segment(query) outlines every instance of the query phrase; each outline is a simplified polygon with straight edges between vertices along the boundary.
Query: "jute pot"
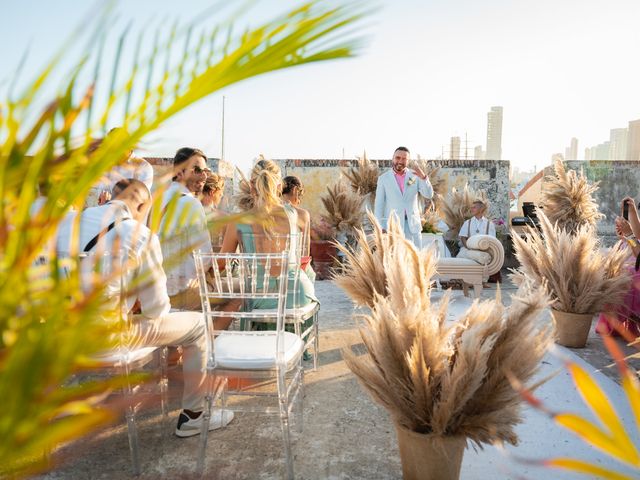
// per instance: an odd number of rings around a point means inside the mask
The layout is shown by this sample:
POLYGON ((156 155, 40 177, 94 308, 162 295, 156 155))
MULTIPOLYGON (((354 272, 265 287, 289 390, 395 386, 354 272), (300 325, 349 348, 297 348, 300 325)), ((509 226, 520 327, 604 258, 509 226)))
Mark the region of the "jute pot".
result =
POLYGON ((466 444, 466 437, 460 436, 441 436, 429 434, 421 434, 409 430, 397 424, 396 427, 404 480, 455 480, 459 479, 463 455, 466 444))
POLYGON ((585 347, 594 314, 579 314, 564 312, 553 309, 551 311, 556 323, 556 343, 567 347, 576 348, 581 348, 585 347))

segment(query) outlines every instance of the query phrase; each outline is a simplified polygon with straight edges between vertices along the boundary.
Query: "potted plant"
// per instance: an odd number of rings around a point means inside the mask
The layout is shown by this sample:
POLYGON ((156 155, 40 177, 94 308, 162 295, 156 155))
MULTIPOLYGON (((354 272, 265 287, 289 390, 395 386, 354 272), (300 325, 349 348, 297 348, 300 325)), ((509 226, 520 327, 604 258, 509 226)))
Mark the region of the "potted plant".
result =
POLYGON ((430 248, 435 243, 437 250, 441 258, 446 256, 445 248, 446 250, 443 234, 438 227, 439 217, 435 209, 431 208, 423 215, 422 221, 421 238, 422 248, 430 248))
POLYGON ((566 170, 561 160, 555 159, 555 175, 547 177, 542 193, 544 212, 538 211, 541 231, 529 228, 525 239, 514 236, 513 240, 517 258, 521 265, 515 280, 521 280, 523 276, 540 284, 546 284, 552 300, 551 311, 556 322, 557 342, 562 345, 575 348, 585 347, 593 316, 620 303, 630 286, 630 275, 623 265, 628 253, 621 249, 615 248, 603 254, 595 230, 597 221, 602 218, 592 194, 598 189, 597 183, 591 185, 584 174, 566 170))
POLYGON ((580 349, 585 346, 593 315, 621 302, 630 285, 630 275, 624 264, 628 254, 624 249, 613 248, 603 254, 600 243, 590 226, 585 224, 577 228, 574 233, 563 228, 558 224, 552 225, 545 213, 539 211, 540 231, 529 226, 524 239, 519 236, 513 237, 516 256, 521 266, 516 272, 514 278, 517 283, 526 279, 540 285, 546 285, 551 299, 551 310, 556 323, 557 344, 580 349))
POLYGON ((390 222, 388 235, 383 235, 379 224, 372 219, 375 228, 373 246, 365 244, 355 253, 346 252, 349 260, 343 274, 336 277, 336 281, 357 304, 369 305, 372 311, 363 317, 360 333, 367 352, 358 356, 349 348, 343 354, 348 366, 376 401, 387 409, 396 426, 404 479, 458 479, 464 450, 468 440, 478 446, 498 441, 516 444, 515 425, 521 421, 521 400, 509 381, 510 374, 527 383, 535 373, 551 340, 552 329, 539 324, 538 315, 547 303, 544 292, 525 283, 507 310, 498 299, 473 304, 455 323, 447 323, 448 293, 436 307, 430 301, 431 281, 436 269, 436 260, 429 250, 419 250, 405 239, 396 219, 390 222))
POLYGON ((329 278, 329 271, 336 257, 336 248, 334 243, 336 236, 335 230, 323 216, 313 216, 311 220, 310 233, 311 240, 310 243, 310 254, 312 258, 313 269, 316 273, 316 278, 320 280, 329 278))

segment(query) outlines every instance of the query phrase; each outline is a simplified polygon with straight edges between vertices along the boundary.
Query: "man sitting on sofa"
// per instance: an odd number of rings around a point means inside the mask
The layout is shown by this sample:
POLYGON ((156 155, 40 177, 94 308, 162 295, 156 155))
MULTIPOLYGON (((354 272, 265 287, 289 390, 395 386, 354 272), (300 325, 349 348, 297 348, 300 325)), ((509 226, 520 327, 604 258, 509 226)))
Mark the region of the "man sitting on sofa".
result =
POLYGON ((462 245, 457 257, 470 259, 484 265, 488 264, 491 260, 489 253, 476 250, 469 250, 467 247, 467 240, 474 235, 484 234, 496 237, 495 225, 489 219, 484 216, 487 207, 484 202, 480 200, 475 200, 471 207, 472 217, 464 222, 459 233, 459 237, 462 245))

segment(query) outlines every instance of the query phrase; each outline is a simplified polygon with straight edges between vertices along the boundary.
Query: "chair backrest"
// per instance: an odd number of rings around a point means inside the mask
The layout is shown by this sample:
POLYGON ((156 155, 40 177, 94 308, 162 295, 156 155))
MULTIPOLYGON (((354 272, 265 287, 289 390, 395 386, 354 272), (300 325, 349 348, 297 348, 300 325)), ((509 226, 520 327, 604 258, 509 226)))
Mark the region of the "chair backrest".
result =
POLYGON ((231 318, 235 320, 264 318, 276 316, 276 361, 280 364, 284 362, 284 323, 289 281, 289 251, 285 250, 275 253, 204 253, 195 250, 194 256, 198 278, 203 311, 206 321, 209 357, 210 364, 215 365, 215 336, 222 332, 215 331, 214 324, 215 318, 231 318), (222 305, 233 300, 241 300, 241 308, 237 311, 224 311, 216 309, 216 305, 222 305), (208 279, 205 267, 210 259, 213 266, 213 277, 208 279))

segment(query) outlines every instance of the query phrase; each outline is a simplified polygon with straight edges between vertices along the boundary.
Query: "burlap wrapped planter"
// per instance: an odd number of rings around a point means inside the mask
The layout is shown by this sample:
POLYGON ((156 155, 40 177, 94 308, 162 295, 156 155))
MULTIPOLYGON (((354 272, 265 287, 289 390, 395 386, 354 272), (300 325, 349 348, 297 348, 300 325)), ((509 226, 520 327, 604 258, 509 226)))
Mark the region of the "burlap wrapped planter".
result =
POLYGON ((553 309, 551 309, 556 325, 556 343, 571 348, 584 348, 586 344, 593 317, 594 315, 590 313, 586 314, 579 314, 564 312, 553 309))
POLYGON ((466 437, 460 436, 444 436, 416 433, 396 424, 396 428, 404 480, 455 480, 459 479, 463 455, 466 444, 466 437))

